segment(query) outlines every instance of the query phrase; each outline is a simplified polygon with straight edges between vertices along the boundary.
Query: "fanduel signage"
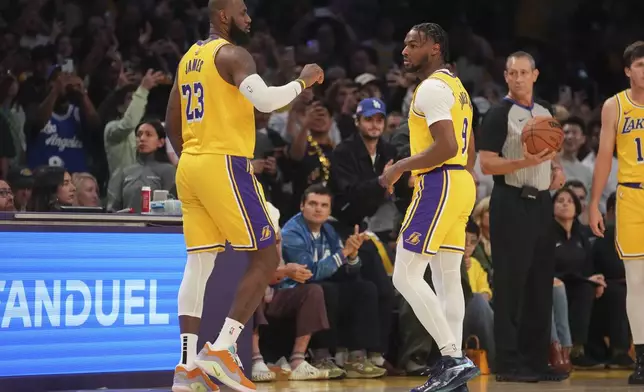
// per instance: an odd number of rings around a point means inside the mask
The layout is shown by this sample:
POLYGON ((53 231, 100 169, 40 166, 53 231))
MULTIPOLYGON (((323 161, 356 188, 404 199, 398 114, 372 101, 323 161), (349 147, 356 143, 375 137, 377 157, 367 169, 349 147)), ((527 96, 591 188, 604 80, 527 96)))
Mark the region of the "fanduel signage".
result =
POLYGON ((0 241, 0 376, 23 376, 27 375, 170 370, 175 366, 179 358, 179 348, 177 310, 177 295, 185 263, 185 246, 182 234, 122 233, 65 233, 3 232, 0 241))
POLYGON ((108 327, 116 324, 125 325, 169 325, 169 313, 157 313, 157 280, 118 280, 106 281, 56 280, 48 282, 43 280, 29 281, 18 280, 9 282, 0 280, 0 309, 4 309, 0 328, 10 328, 12 321, 26 328, 49 326, 56 327, 81 327, 89 322, 97 322, 100 326, 108 327))

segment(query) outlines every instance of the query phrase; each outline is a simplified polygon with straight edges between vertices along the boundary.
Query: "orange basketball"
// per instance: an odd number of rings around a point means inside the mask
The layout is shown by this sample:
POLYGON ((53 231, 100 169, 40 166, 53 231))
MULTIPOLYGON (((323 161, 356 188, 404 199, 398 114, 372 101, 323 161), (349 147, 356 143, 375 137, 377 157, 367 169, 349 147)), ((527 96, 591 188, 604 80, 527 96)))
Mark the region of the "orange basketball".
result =
POLYGON ((561 124, 555 118, 544 116, 537 116, 529 120, 523 128, 521 140, 527 147, 527 151, 531 154, 538 154, 546 149, 553 151, 560 151, 564 140, 564 134, 561 124))

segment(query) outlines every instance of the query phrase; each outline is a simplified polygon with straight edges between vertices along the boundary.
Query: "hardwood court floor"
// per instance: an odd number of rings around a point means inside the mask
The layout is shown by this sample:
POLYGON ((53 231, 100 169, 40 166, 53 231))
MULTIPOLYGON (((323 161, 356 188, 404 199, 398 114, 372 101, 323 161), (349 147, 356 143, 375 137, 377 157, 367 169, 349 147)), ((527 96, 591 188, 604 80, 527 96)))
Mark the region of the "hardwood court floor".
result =
MULTIPOLYGON (((594 371, 590 372, 575 372, 570 379, 560 383, 517 384, 513 383, 496 383, 493 376, 481 376, 468 384, 470 392, 534 392, 541 391, 574 392, 644 392, 644 386, 629 386, 626 381, 629 373, 625 371, 594 371)), ((390 377, 379 380, 354 380, 311 382, 280 382, 265 384, 258 384, 258 391, 267 392, 347 392, 351 391, 360 392, 406 392, 425 381, 421 378, 390 377)), ((112 392, 168 392, 170 389, 154 389, 140 390, 108 390, 112 392)), ((232 390, 225 387, 221 390, 228 392, 232 390)))

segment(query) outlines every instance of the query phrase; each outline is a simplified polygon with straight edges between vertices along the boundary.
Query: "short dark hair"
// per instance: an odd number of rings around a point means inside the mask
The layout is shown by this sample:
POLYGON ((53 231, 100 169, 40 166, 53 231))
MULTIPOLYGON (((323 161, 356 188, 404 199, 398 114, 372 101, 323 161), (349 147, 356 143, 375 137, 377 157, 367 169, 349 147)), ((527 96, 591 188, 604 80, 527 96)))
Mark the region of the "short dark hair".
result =
POLYGON ((586 127, 586 123, 581 118, 574 116, 572 116, 567 119, 561 122, 562 128, 566 125, 574 125, 579 126, 583 134, 586 135, 587 130, 586 127))
POLYGON ((479 227, 472 218, 473 217, 470 217, 466 225, 466 233, 474 234, 477 236, 481 235, 480 234, 480 229, 479 227))
POLYGON ((607 199, 606 204, 606 212, 612 211, 615 210, 616 206, 616 192, 612 192, 607 199))
POLYGON ((638 59, 644 57, 644 41, 637 41, 627 46, 623 54, 624 67, 630 68, 633 62, 638 59))
POLYGON ((310 194, 327 195, 331 198, 332 198, 332 194, 331 190, 319 182, 318 184, 315 184, 311 185, 307 188, 305 190, 303 194, 301 202, 305 203, 307 199, 310 194))
POLYGON ((440 50, 441 56, 444 61, 448 61, 449 48, 448 47, 448 36, 446 31, 439 25, 435 23, 422 23, 413 26, 412 29, 424 33, 427 38, 431 38, 434 42, 440 45, 440 50))
POLYGON ((565 188, 582 188, 586 194, 587 196, 588 192, 588 191, 585 185, 585 184, 578 180, 573 179, 566 182, 564 185, 565 188))
POLYGON ((511 53, 506 59, 506 70, 507 68, 507 64, 510 59, 515 58, 525 58, 529 60, 531 64, 533 70, 536 69, 536 63, 534 58, 530 53, 523 51, 518 51, 511 53))

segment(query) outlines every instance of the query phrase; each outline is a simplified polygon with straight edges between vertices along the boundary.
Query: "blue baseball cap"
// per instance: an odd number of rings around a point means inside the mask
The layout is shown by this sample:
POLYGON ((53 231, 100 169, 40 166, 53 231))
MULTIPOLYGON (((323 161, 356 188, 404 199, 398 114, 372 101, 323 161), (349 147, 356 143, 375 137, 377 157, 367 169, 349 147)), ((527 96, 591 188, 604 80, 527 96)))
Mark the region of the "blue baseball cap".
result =
POLYGON ((380 99, 374 98, 365 98, 358 104, 356 112, 356 116, 372 117, 377 114, 382 114, 380 115, 386 116, 386 107, 384 103, 380 99))

